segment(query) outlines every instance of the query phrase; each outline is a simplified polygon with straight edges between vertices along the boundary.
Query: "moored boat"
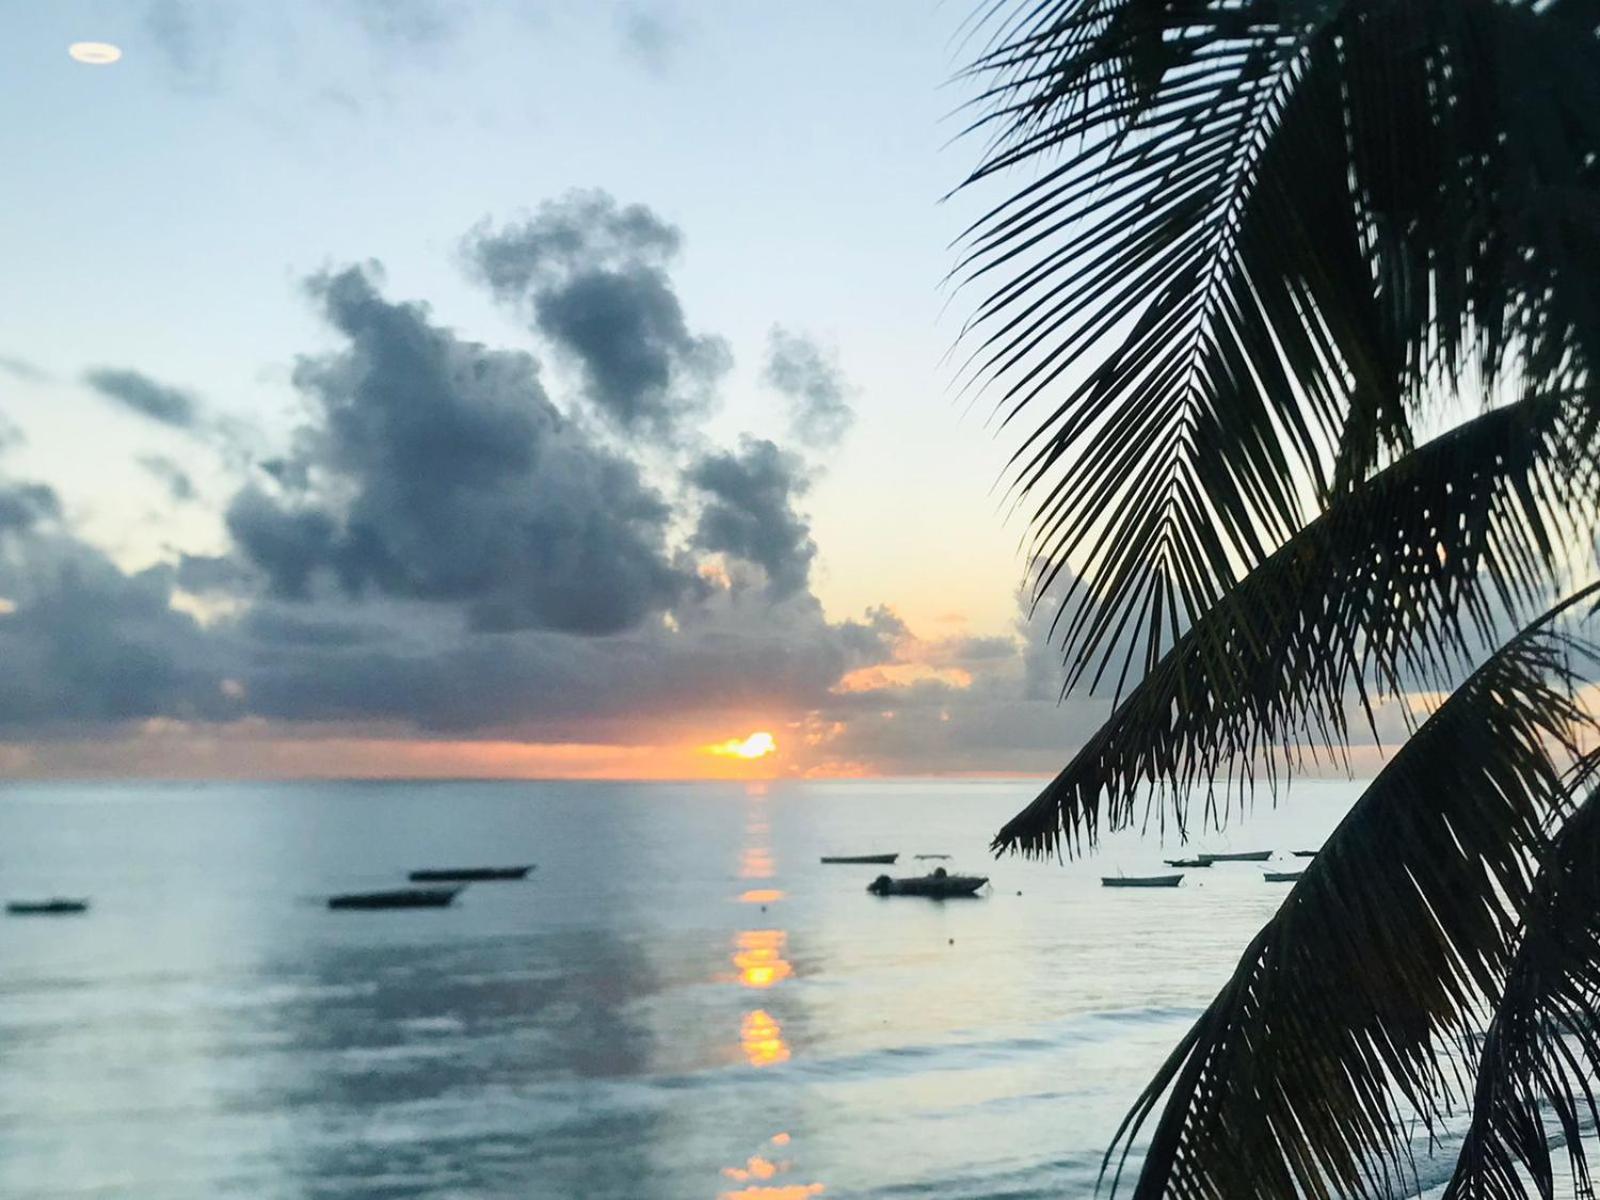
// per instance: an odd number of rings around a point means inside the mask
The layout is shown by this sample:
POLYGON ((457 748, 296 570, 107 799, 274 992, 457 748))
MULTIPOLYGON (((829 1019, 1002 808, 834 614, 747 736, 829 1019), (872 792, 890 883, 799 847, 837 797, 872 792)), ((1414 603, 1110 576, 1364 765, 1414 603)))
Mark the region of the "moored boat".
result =
POLYGON ((893 879, 886 875, 880 875, 866 889, 878 896, 902 895, 919 896, 941 899, 972 896, 989 881, 987 877, 951 875, 943 868, 938 868, 927 876, 893 879))
POLYGON ((1208 868, 1213 865, 1211 860, 1200 858, 1178 858, 1163 860, 1165 864, 1172 867, 1189 869, 1194 868, 1208 868))
POLYGON ((1304 874, 1304 870, 1276 872, 1269 871, 1264 873, 1264 881, 1269 883, 1286 882, 1292 882, 1300 880, 1304 874))
POLYGON ((1263 851, 1231 852, 1200 854, 1199 858, 1208 864, 1212 864, 1220 862, 1260 862, 1269 860, 1272 854, 1272 850, 1261 850, 1263 851))
POLYGON ((1138 888, 1167 888, 1179 886, 1183 878, 1182 872, 1172 874, 1149 876, 1126 876, 1102 877, 1101 882, 1103 887, 1138 888))
POLYGON ((408 879, 413 882, 475 882, 523 880, 533 868, 533 864, 520 866, 500 867, 476 867, 420 869, 409 872, 408 879))
POLYGON ((1292 855, 1297 858, 1312 858, 1319 852, 1315 850, 1293 850, 1292 855))
POLYGON ((889 865, 895 863, 899 856, 897 852, 896 853, 876 854, 849 856, 822 856, 820 860, 822 864, 866 864, 889 865))
POLYGON ((449 906, 462 888, 417 888, 389 890, 376 892, 343 894, 329 897, 326 905, 331 909, 385 909, 441 907, 449 906))
POLYGON ((85 913, 89 907, 89 900, 55 897, 50 899, 13 901, 5 903, 6 912, 11 915, 70 915, 85 913))

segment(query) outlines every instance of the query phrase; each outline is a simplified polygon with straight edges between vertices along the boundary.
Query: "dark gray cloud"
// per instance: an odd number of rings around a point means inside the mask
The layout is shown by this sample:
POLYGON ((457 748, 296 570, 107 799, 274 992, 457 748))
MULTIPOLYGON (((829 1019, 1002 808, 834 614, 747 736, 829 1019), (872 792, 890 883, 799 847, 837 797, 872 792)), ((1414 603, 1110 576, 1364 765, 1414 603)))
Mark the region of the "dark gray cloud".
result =
POLYGON ((134 411, 159 422, 176 428, 191 429, 196 427, 200 418, 199 404, 193 394, 181 388, 161 383, 135 370, 103 367, 90 370, 85 375, 85 382, 100 394, 134 411))
POLYGON ((463 244, 470 268, 501 299, 531 314, 533 328, 580 367, 588 399, 616 428, 631 435, 670 440, 687 417, 704 412, 711 404, 716 383, 732 363, 722 338, 692 334, 666 269, 682 242, 679 231, 642 205, 620 206, 605 192, 578 192, 541 207, 532 219, 495 230, 486 223, 470 233, 463 244))
POLYGON ((0 480, 0 534, 29 532, 42 523, 58 519, 61 512, 60 500, 52 487, 37 483, 20 483, 0 480))
POLYGON ((724 592, 687 611, 681 629, 653 625, 610 638, 586 638, 534 631, 511 634, 451 632, 425 623, 416 612, 375 615, 367 636, 357 639, 339 618, 328 633, 319 618, 303 636, 299 628, 249 631, 263 644, 246 675, 252 713, 283 721, 402 721, 433 733, 546 741, 635 742, 679 721, 698 723, 709 713, 801 713, 825 703, 840 675, 887 655, 902 626, 883 610, 859 622, 828 623, 809 597, 795 597, 776 618, 769 606, 724 592))
POLYGON ((166 487, 171 498, 178 502, 187 502, 196 498, 197 493, 191 477, 178 463, 163 455, 151 454, 138 457, 139 464, 166 487))
POLYGON ((819 448, 832 448, 840 443, 854 419, 849 386, 835 358, 810 339, 775 326, 770 332, 763 378, 788 400, 790 428, 794 436, 807 445, 819 448))
POLYGON ((809 484, 802 460, 768 440, 744 438, 738 452, 712 452, 692 462, 686 476, 689 483, 707 497, 692 542, 702 550, 731 555, 759 565, 765 571, 772 596, 782 598, 806 589, 816 548, 807 523, 793 506, 809 484))
POLYGON ((25 382, 42 382, 49 379, 48 373, 26 359, 8 355, 0 355, 0 371, 18 380, 25 382))
POLYGON ((197 595, 218 594, 242 596, 250 591, 255 580, 255 572, 230 555, 196 555, 180 552, 175 570, 175 581, 178 588, 197 595))
POLYGON ((0 659, 7 667, 0 675, 0 727, 26 726, 37 730, 74 729, 158 717, 216 720, 238 713, 238 704, 225 684, 226 647, 185 614, 172 608, 173 570, 163 566, 128 575, 97 551, 67 536, 48 535, 25 538, 15 553, 0 559, 0 591, 10 603, 0 618, 0 659))
POLYGON ((227 525, 243 553, 284 597, 306 598, 324 573, 349 592, 464 604, 475 628, 501 630, 540 628, 587 634, 614 634, 668 608, 690 583, 665 547, 671 512, 632 462, 600 447, 549 402, 532 357, 464 341, 430 321, 425 307, 382 299, 368 270, 351 268, 315 278, 309 286, 328 322, 349 342, 345 350, 299 363, 293 379, 319 413, 320 423, 301 432, 295 452, 275 471, 279 478, 326 480, 329 495, 302 494, 291 501, 254 485, 241 490, 228 509, 227 525))

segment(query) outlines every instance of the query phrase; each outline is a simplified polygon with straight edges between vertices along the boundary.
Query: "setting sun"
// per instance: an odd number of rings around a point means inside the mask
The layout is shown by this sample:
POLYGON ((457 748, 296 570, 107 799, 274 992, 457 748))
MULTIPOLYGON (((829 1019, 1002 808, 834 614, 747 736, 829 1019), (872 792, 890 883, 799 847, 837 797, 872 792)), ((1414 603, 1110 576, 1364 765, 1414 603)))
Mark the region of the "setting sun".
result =
POLYGON ((708 746, 706 750, 715 755, 748 759, 759 759, 775 753, 777 749, 776 740, 770 732, 758 731, 743 739, 732 739, 708 746))

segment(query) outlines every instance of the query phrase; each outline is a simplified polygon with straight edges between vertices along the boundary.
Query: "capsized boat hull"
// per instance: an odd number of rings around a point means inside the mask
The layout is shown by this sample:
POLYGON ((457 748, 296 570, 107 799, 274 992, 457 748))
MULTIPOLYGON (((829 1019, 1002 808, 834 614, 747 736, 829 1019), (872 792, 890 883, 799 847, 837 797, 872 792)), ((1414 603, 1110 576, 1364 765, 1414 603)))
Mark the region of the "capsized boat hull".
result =
POLYGON ((533 868, 531 864, 522 866, 494 867, 439 868, 415 870, 408 873, 408 879, 413 882, 465 882, 508 881, 525 879, 533 868))
POLYGON ((1177 868, 1192 869, 1208 868, 1213 865, 1210 860, 1199 858, 1178 858, 1180 859, 1163 860, 1166 865, 1177 868))
POLYGON ((85 913, 89 907, 89 900, 57 898, 39 901, 18 901, 8 902, 5 907, 8 914, 21 916, 32 915, 73 915, 85 913))
POLYGON ((447 907, 452 904, 461 888, 414 888, 365 893, 356 893, 331 896, 326 905, 331 909, 361 909, 365 910, 382 909, 447 907))
POLYGON ((1102 886, 1128 888, 1169 888, 1178 886, 1184 877, 1181 873, 1155 876, 1132 876, 1102 877, 1102 886))
POLYGON ((820 861, 824 864, 861 864, 890 865, 894 864, 899 856, 897 852, 887 854, 879 854, 852 856, 822 856, 820 861))
POLYGON ((1300 880, 1305 875, 1303 871, 1273 872, 1264 872, 1264 881, 1269 883, 1292 882, 1300 880))
POLYGON ((1269 860, 1272 854, 1271 849, 1262 851, 1232 852, 1201 854, 1199 858, 1209 863, 1226 862, 1260 862, 1269 860))
POLYGON ((927 876, 893 879, 887 876, 880 876, 868 887, 868 891, 880 896, 902 895, 926 897, 940 899, 974 896, 988 881, 988 877, 932 874, 927 876))

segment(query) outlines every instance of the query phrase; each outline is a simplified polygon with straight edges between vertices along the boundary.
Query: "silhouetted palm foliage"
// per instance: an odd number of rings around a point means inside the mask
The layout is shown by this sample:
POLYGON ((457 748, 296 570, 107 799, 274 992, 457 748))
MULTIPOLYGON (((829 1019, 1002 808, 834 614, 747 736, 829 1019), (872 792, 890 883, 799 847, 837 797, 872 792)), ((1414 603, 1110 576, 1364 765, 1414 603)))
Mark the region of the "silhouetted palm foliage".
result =
POLYGON ((1131 1113, 1118 1141, 1131 1141, 1158 1111, 1136 1195, 1213 1197, 1388 1194, 1405 1186, 1408 1121, 1434 1128, 1451 1102, 1475 1103, 1453 1195, 1497 1197, 1550 1188, 1541 1096, 1572 1145, 1600 1047, 1593 1029, 1595 914, 1572 865, 1588 844, 1564 773, 1594 724, 1574 695, 1591 656, 1568 599, 1591 565, 1600 494, 1600 2, 1590 0, 995 0, 978 15, 974 121, 987 150, 968 187, 1032 172, 969 230, 958 276, 984 290, 968 330, 970 379, 995 391, 1005 424, 1026 427, 1013 460, 1017 493, 1032 512, 1035 594, 1056 593, 1067 688, 1113 681, 1119 700, 1109 721, 995 841, 996 850, 1071 854, 1137 819, 1142 801, 1186 833, 1194 796, 1220 821, 1237 790, 1296 771, 1308 755, 1340 757, 1379 699, 1425 690, 1446 695, 1370 786, 1131 1113))

